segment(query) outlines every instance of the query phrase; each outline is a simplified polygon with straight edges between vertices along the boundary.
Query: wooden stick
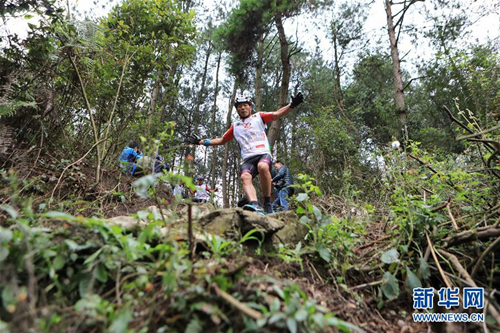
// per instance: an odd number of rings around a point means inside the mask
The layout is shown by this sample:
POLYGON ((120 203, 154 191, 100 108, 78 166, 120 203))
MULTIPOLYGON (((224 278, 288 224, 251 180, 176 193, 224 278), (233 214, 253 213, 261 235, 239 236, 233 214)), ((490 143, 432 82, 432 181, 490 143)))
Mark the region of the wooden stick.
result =
POLYGON ((369 242, 369 243, 363 245, 358 248, 360 250, 370 246, 378 242, 380 242, 388 239, 392 237, 391 235, 387 235, 385 236, 380 238, 369 242))
POLYGON ((458 141, 465 139, 473 138, 474 137, 491 132, 495 130, 500 129, 500 124, 489 129, 479 132, 474 133, 469 135, 461 136, 455 139, 458 141))
POLYGON ((192 204, 190 201, 188 204, 188 241, 189 257, 192 261, 193 260, 194 254, 194 247, 195 249, 194 242, 193 231, 192 224, 193 226, 192 215, 192 204))
POLYGON ((451 202, 452 201, 448 201, 448 203, 446 205, 447 210, 455 229, 457 232, 459 229, 459 228, 453 215, 450 208, 451 202))
POLYGON ((359 285, 352 287, 349 288, 350 291, 355 290, 362 289, 366 287, 372 286, 376 286, 382 284, 383 282, 383 280, 378 280, 376 281, 359 285))
POLYGON ((246 315, 250 317, 255 320, 258 320, 262 318, 262 314, 260 312, 253 309, 238 300, 226 292, 220 289, 216 286, 214 286, 215 292, 216 290, 217 295, 246 315))
MULTIPOLYGON (((454 255, 446 251, 440 249, 438 252, 450 261, 457 270, 462 277, 468 282, 475 287, 477 287, 477 285, 465 269, 460 263, 457 257, 454 255)), ((500 324, 500 314, 492 304, 488 304, 488 310, 497 323, 499 326, 500 324)))
POLYGON ((436 212, 447 207, 448 203, 448 202, 445 203, 432 209, 431 212, 436 212))
POLYGON ((103 139, 96 142, 81 158, 65 167, 61 173, 57 183, 52 192, 51 195, 49 202, 49 208, 53 199, 55 191, 60 183, 63 176, 67 169, 74 165, 79 163, 83 161, 83 160, 94 148, 95 147, 102 142, 106 140, 104 139, 103 139))
POLYGON ((427 229, 425 232, 429 248, 433 257, 437 267, 444 281, 448 288, 452 288, 452 286, 451 282, 448 278, 444 273, 443 269, 442 269, 433 247, 432 243, 428 234, 427 229))
POLYGON ((500 236, 500 228, 492 227, 485 227, 479 228, 475 230, 468 230, 455 235, 450 237, 445 238, 443 244, 444 247, 448 247, 465 243, 476 240, 486 239, 500 236))
POLYGON ((500 237, 498 237, 494 242, 489 245, 481 255, 475 264, 471 272, 471 278, 473 278, 476 274, 478 270, 480 265, 488 253, 489 253, 495 249, 500 243, 500 237))
POLYGON ((322 284, 326 284, 325 283, 323 279, 318 272, 314 266, 314 264, 313 264, 308 261, 306 262, 308 263, 310 267, 312 267, 313 270, 316 274, 320 280, 322 284))
MULTIPOLYGON (((489 296, 486 301, 486 305, 483 310, 483 314, 486 319, 486 313, 487 309, 489 306, 489 300, 492 299, 493 296, 496 291, 496 289, 493 289, 489 295, 489 296)), ((485 333, 489 333, 487 326, 487 322, 485 319, 483 322, 483 328, 485 333)))

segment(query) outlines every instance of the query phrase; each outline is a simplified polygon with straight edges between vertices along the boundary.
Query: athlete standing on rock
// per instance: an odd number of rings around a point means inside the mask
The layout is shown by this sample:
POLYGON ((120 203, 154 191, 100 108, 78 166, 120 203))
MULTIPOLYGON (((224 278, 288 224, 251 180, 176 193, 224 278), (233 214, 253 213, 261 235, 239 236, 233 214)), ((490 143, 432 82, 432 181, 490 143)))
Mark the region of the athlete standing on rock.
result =
POLYGON ((234 104, 240 119, 240 120, 233 124, 227 132, 221 137, 213 139, 205 139, 197 141, 197 137, 193 134, 188 140, 190 143, 208 146, 213 145, 222 145, 235 138, 239 145, 241 151, 242 163, 240 167, 240 176, 243 186, 243 190, 250 203, 242 207, 246 210, 251 210, 263 214, 269 214, 274 212, 270 201, 271 191, 271 175, 270 170, 272 162, 272 158, 269 144, 266 132, 266 123, 279 119, 285 116, 295 107, 303 102, 303 95, 299 92, 296 96, 292 96, 291 103, 273 112, 259 112, 252 115, 253 104, 250 98, 245 96, 237 97, 234 104), (264 208, 258 203, 256 191, 251 180, 258 174, 260 175, 260 181, 261 189, 264 199, 264 208))

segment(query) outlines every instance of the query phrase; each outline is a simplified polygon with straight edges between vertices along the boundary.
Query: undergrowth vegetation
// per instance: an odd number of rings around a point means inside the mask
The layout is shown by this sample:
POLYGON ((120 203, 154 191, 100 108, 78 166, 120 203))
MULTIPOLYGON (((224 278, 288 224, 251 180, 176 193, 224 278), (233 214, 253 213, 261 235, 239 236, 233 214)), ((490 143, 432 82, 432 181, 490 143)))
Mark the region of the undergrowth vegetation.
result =
MULTIPOLYGON (((71 330, 83 331, 138 332, 169 332, 234 331, 259 332, 276 329, 287 329, 292 332, 322 331, 329 327, 336 327, 344 331, 359 330, 354 326, 336 318, 334 313, 311 298, 296 284, 278 280, 270 276, 246 276, 243 271, 250 259, 242 244, 253 239, 258 242, 257 254, 261 251, 262 239, 256 230, 251 231, 238 240, 226 240, 217 235, 205 234, 206 250, 193 255, 186 241, 177 241, 163 234, 161 229, 170 225, 158 215, 139 213, 135 216, 148 219, 147 226, 135 233, 97 218, 90 218, 54 211, 35 213, 28 202, 18 209, 6 204, 1 207, 9 216, 0 228, 0 261, 2 269, 0 276, 2 304, 0 325, 2 329, 14 331, 18 328, 24 331, 34 330, 44 332, 71 330)), ((147 176, 138 183, 149 188, 150 195, 155 190, 147 176)))
MULTIPOLYGON (((12 171, 3 173, 3 181, 10 184, 8 197, 11 203, 0 206, 5 218, 0 227, 0 289, 2 302, 0 328, 7 331, 31 331, 50 332, 67 330, 125 332, 203 332, 260 332, 286 329, 292 332, 318 332, 334 328, 346 331, 358 331, 358 327, 338 318, 322 301, 314 298, 302 285, 283 279, 283 273, 249 268, 254 260, 275 261, 297 268, 298 274, 310 273, 360 305, 363 301, 362 295, 371 294, 379 309, 411 296, 413 288, 425 286, 482 286, 493 309, 487 323, 493 327, 498 326, 494 294, 499 274, 493 239, 500 235, 498 215, 499 205, 498 166, 480 169, 490 163, 492 152, 484 154, 485 147, 470 145, 464 153, 457 155, 440 155, 427 152, 413 141, 405 150, 395 149, 376 154, 378 163, 369 182, 378 188, 378 196, 362 195, 362 191, 349 184, 343 189, 344 199, 324 196, 316 179, 304 174, 298 175, 292 203, 297 217, 285 221, 304 227, 304 236, 296 243, 279 242, 265 247, 263 233, 253 229, 238 239, 228 239, 221 235, 207 233, 193 245, 189 239, 170 237, 169 229, 176 223, 175 216, 167 219, 162 214, 139 211, 132 215, 146 223, 142 228, 132 230, 108 223, 105 219, 65 213, 64 206, 48 202, 34 206, 32 197, 21 195, 21 185, 12 171), (246 247, 247 242, 254 242, 254 247, 246 247), (50 210, 51 205, 61 211, 50 210)), ((135 193, 114 193, 118 201, 129 200, 133 196, 152 199, 160 207, 173 207, 179 203, 160 198, 157 192, 158 184, 183 182, 192 187, 191 177, 167 173, 160 176, 146 176, 134 182, 135 193)))

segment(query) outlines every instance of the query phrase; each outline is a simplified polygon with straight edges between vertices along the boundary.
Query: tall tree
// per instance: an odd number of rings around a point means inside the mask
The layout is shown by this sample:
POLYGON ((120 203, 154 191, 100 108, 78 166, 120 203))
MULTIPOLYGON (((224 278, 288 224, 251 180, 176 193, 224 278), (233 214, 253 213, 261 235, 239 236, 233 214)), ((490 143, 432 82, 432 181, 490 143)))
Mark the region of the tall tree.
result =
MULTIPOLYGON (((233 10, 229 18, 221 28, 219 34, 228 46, 232 55, 231 67, 234 74, 243 82, 245 69, 252 59, 255 48, 262 33, 269 31, 272 25, 276 28, 280 45, 281 73, 280 91, 277 104, 280 106, 285 104, 288 98, 288 92, 291 72, 290 59, 292 56, 300 51, 295 44, 290 48, 291 44, 286 35, 283 23, 285 18, 297 15, 304 10, 317 8, 322 5, 329 3, 329 1, 320 1, 310 2, 305 0, 297 1, 279 0, 275 1, 267 0, 256 3, 252 0, 241 0, 239 6, 233 10)), ((273 122, 268 131, 268 138, 272 148, 278 136, 281 125, 281 120, 273 122)))
POLYGON ((355 4, 342 3, 339 7, 338 11, 334 11, 331 25, 331 29, 333 49, 334 78, 333 91, 333 95, 338 108, 343 116, 348 122, 351 128, 360 140, 360 135, 357 128, 350 119, 344 105, 344 98, 341 83, 342 72, 341 71, 341 65, 346 52, 348 52, 349 45, 360 40, 362 36, 362 31, 366 17, 365 5, 359 3, 355 4))
MULTIPOLYGON (((222 180, 223 202, 223 208, 229 208, 229 194, 228 187, 230 183, 231 185, 231 180, 230 175, 227 175, 228 166, 229 162, 229 143, 224 144, 224 156, 222 170, 222 180)), ((231 116, 235 98, 236 98, 237 87, 236 80, 235 82, 232 91, 231 97, 229 103, 228 110, 226 118, 226 127, 229 128, 231 123, 231 116)))
POLYGON ((401 72, 401 61, 399 55, 398 44, 399 38, 405 15, 411 6, 418 2, 424 0, 404 0, 402 4, 403 8, 397 13, 393 15, 392 11, 392 7, 394 3, 392 0, 385 0, 385 8, 387 19, 387 26, 390 44, 392 62, 393 64, 393 80, 395 96, 396 115, 398 118, 399 125, 403 141, 408 142, 407 115, 407 109, 405 103, 403 84, 401 72), (398 34, 395 30, 399 27, 398 34), (398 20, 394 24, 394 19, 398 20))

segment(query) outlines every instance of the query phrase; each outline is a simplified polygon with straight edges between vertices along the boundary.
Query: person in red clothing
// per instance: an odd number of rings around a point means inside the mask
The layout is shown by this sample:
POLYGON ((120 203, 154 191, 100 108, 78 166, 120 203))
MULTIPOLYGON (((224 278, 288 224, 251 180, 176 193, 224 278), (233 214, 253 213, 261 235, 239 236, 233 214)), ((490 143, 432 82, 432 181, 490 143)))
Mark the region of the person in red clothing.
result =
POLYGON ((193 196, 193 202, 206 203, 210 198, 210 193, 218 191, 216 187, 213 191, 204 183, 204 179, 203 176, 198 176, 200 177, 197 177, 198 184, 196 186, 196 190, 191 193, 195 196, 193 196))
POLYGON ((266 132, 266 125, 267 123, 281 118, 285 116, 295 107, 303 102, 303 95, 299 92, 296 96, 292 96, 291 103, 273 112, 259 112, 252 115, 253 104, 250 98, 243 96, 237 97, 234 104, 240 119, 232 125, 228 131, 221 137, 213 139, 203 139, 198 141, 198 144, 207 146, 216 145, 223 145, 234 138, 238 142, 241 152, 242 163, 240 167, 240 176, 243 186, 243 190, 249 202, 243 209, 255 211, 262 214, 269 214, 274 212, 270 201, 271 191, 271 175, 270 171, 272 162, 272 156, 266 132), (256 191, 251 180, 258 174, 260 175, 260 181, 261 189, 264 199, 264 208, 258 203, 256 191))

